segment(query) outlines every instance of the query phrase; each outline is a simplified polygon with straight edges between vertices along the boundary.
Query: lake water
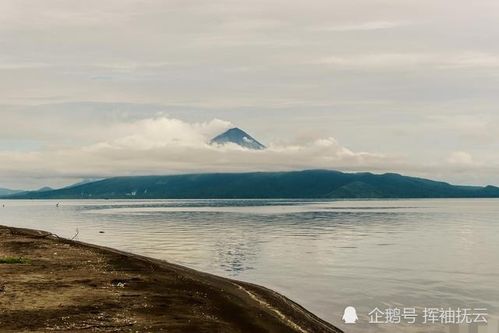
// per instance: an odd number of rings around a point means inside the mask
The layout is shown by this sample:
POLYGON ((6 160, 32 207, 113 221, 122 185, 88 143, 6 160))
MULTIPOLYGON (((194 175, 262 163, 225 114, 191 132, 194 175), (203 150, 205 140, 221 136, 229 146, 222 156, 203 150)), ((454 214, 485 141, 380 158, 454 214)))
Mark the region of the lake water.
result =
POLYGON ((212 273, 263 285, 282 293, 321 317, 350 332, 498 332, 497 323, 499 312, 499 200, 475 199, 469 200, 313 201, 273 200, 172 200, 128 201, 112 200, 82 201, 63 200, 57 209, 55 201, 0 201, 0 224, 47 230, 69 239, 79 229, 79 240, 167 260, 212 273), (486 309, 489 326, 471 327, 422 323, 424 307, 459 309, 486 309), (369 312, 376 309, 404 308, 415 309, 417 316, 416 324, 408 324, 402 319, 400 324, 369 324, 369 312), (342 318, 345 306, 355 306, 359 319, 356 324, 343 325, 342 318))

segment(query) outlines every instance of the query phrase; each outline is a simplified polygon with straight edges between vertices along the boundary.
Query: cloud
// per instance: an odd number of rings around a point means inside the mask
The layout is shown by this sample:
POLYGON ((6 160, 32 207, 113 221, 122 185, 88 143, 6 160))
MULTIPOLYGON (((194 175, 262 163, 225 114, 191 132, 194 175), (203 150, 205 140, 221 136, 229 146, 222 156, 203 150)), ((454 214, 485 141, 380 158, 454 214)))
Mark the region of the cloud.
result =
POLYGON ((48 68, 52 66, 50 65, 45 63, 25 62, 15 62, 5 61, 0 60, 0 70, 12 70, 31 69, 48 68))
POLYGON ((320 118, 312 114, 295 118, 289 116, 289 109, 273 110, 273 118, 266 118, 264 114, 251 109, 245 111, 200 109, 196 107, 186 109, 156 105, 81 103, 39 105, 30 107, 1 107, 2 121, 0 125, 0 184, 5 187, 34 188, 46 185, 61 186, 81 179, 125 175, 225 171, 290 170, 320 168, 349 171, 397 172, 417 176, 440 179, 458 183, 485 184, 497 184, 498 159, 489 151, 496 151, 497 139, 493 131, 497 118, 486 117, 487 113, 458 116, 450 104, 447 111, 439 108, 429 113, 402 117, 398 112, 364 115, 362 119, 355 113, 344 115, 333 112, 329 118, 320 118), (250 151, 235 145, 213 147, 208 144, 211 138, 233 126, 240 126, 268 147, 265 151, 250 151), (456 151, 472 154, 474 163, 468 163, 464 154, 451 154, 456 151), (349 145, 340 144, 336 138, 340 138, 349 145), (232 119, 234 123, 220 119, 232 119), (440 145, 433 145, 436 139, 440 145))
POLYGON ((469 153, 461 151, 456 151, 458 152, 454 152, 448 157, 447 162, 453 165, 460 166, 470 166, 474 164, 473 157, 469 153))
MULTIPOLYGON (((0 1, 0 148, 2 156, 0 176, 0 185, 15 184, 36 177, 41 185, 58 175, 166 172, 197 170, 321 167, 373 170, 390 170, 429 176, 439 168, 442 179, 455 181, 453 167, 445 160, 454 151, 468 151, 475 161, 497 165, 499 96, 497 92, 499 57, 497 14, 499 2, 486 0, 452 2, 453 15, 446 15, 451 1, 411 0, 354 1, 318 0, 311 4, 303 1, 241 0, 144 1, 138 0, 35 1, 0 1), (214 151, 202 141, 226 125, 208 124, 215 118, 228 120, 246 129, 271 147, 267 152, 259 154, 228 148, 214 151), (341 141, 340 148, 328 140, 330 135, 341 141), (446 120, 428 119, 428 115, 444 115, 446 120), (310 138, 290 145, 299 137, 310 138), (427 166, 428 161, 438 161, 438 165, 427 166)), ((471 167, 459 177, 467 182, 499 183, 499 173, 471 167)))
POLYGON ((135 0, 123 0, 116 2, 112 0, 104 3, 93 0, 89 0, 86 4, 74 3, 68 3, 57 1, 49 0, 43 3, 20 0, 15 2, 8 2, 2 1, 0 4, 0 22, 8 29, 20 27, 27 29, 31 28, 33 29, 61 27, 65 28, 70 27, 105 25, 115 24, 122 21, 131 16, 135 0), (121 8, 115 8, 118 4, 121 8))
POLYGON ((449 58, 449 61, 443 62, 441 66, 445 68, 453 68, 457 69, 462 68, 499 68, 499 54, 495 54, 482 52, 465 52, 449 58))
POLYGON ((217 119, 208 122, 200 123, 189 123, 176 119, 164 117, 143 119, 131 124, 125 124, 119 125, 119 132, 125 132, 130 134, 113 140, 108 142, 102 142, 88 148, 87 149, 106 147, 117 149, 121 149, 144 150, 167 147, 183 148, 203 146, 211 138, 232 126, 231 123, 217 119))
POLYGON ((433 57, 427 54, 411 53, 379 53, 375 54, 350 55, 344 56, 332 56, 320 59, 318 62, 324 64, 341 68, 352 69, 386 68, 401 67, 412 67, 432 63, 433 57))
POLYGON ((344 69, 384 69, 382 70, 396 69, 405 70, 417 68, 457 70, 464 69, 494 68, 499 67, 499 55, 495 54, 479 52, 465 52, 461 53, 444 54, 434 53, 382 53, 360 54, 347 55, 324 57, 314 62, 344 69))
POLYGON ((70 178, 101 177, 138 174, 163 174, 183 172, 238 171, 271 170, 287 170, 309 168, 327 168, 358 169, 377 168, 388 160, 384 155, 352 151, 342 146, 333 138, 318 139, 300 144, 288 145, 268 143, 268 149, 261 151, 248 150, 236 145, 213 146, 208 143, 211 138, 232 126, 229 122, 216 119, 202 123, 190 123, 177 119, 165 117, 156 117, 108 128, 109 132, 118 134, 113 139, 79 147, 71 147, 25 152, 0 152, 0 171, 3 176, 18 177, 37 177, 43 175, 49 178, 65 177, 70 178))
POLYGON ((390 29, 408 25, 411 23, 404 21, 370 21, 354 24, 341 25, 333 26, 326 26, 314 28, 313 30, 320 31, 345 32, 356 31, 366 31, 379 30, 390 29))

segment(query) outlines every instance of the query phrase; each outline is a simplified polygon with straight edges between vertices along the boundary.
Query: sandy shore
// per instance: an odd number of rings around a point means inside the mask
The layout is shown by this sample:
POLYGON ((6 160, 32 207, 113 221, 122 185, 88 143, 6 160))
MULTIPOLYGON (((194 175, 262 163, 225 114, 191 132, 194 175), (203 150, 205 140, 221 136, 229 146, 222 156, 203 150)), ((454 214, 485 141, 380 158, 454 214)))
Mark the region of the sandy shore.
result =
POLYGON ((77 332, 231 332, 311 332, 342 332, 330 324, 318 318, 297 304, 266 288, 197 271, 163 261, 122 252, 116 250, 63 239, 46 232, 0 226, 0 332, 41 332, 54 331, 77 332))

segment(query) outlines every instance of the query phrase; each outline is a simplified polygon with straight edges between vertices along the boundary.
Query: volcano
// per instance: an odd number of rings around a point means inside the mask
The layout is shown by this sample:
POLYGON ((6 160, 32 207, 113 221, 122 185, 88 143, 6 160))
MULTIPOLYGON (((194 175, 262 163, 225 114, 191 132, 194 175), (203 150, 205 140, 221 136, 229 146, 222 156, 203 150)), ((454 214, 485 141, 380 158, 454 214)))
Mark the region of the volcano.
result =
POLYGON ((244 131, 238 128, 231 128, 225 132, 213 138, 210 142, 210 144, 224 145, 229 143, 233 143, 245 148, 255 150, 261 150, 266 148, 266 147, 244 131))

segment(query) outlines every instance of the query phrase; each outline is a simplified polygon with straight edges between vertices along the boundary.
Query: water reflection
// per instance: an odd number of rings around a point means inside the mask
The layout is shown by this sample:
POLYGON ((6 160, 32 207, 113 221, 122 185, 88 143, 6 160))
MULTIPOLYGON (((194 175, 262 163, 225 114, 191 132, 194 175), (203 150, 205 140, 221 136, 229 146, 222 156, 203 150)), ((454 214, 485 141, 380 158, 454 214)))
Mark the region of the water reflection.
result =
MULTIPOLYGON (((256 242, 252 239, 244 240, 244 238, 237 238, 229 237, 224 240, 220 240, 215 243, 215 247, 217 255, 216 262, 220 267, 222 269, 234 277, 247 270, 250 270, 254 268, 255 260, 257 253, 256 242)), ((248 238, 254 238, 253 236, 248 238)))

